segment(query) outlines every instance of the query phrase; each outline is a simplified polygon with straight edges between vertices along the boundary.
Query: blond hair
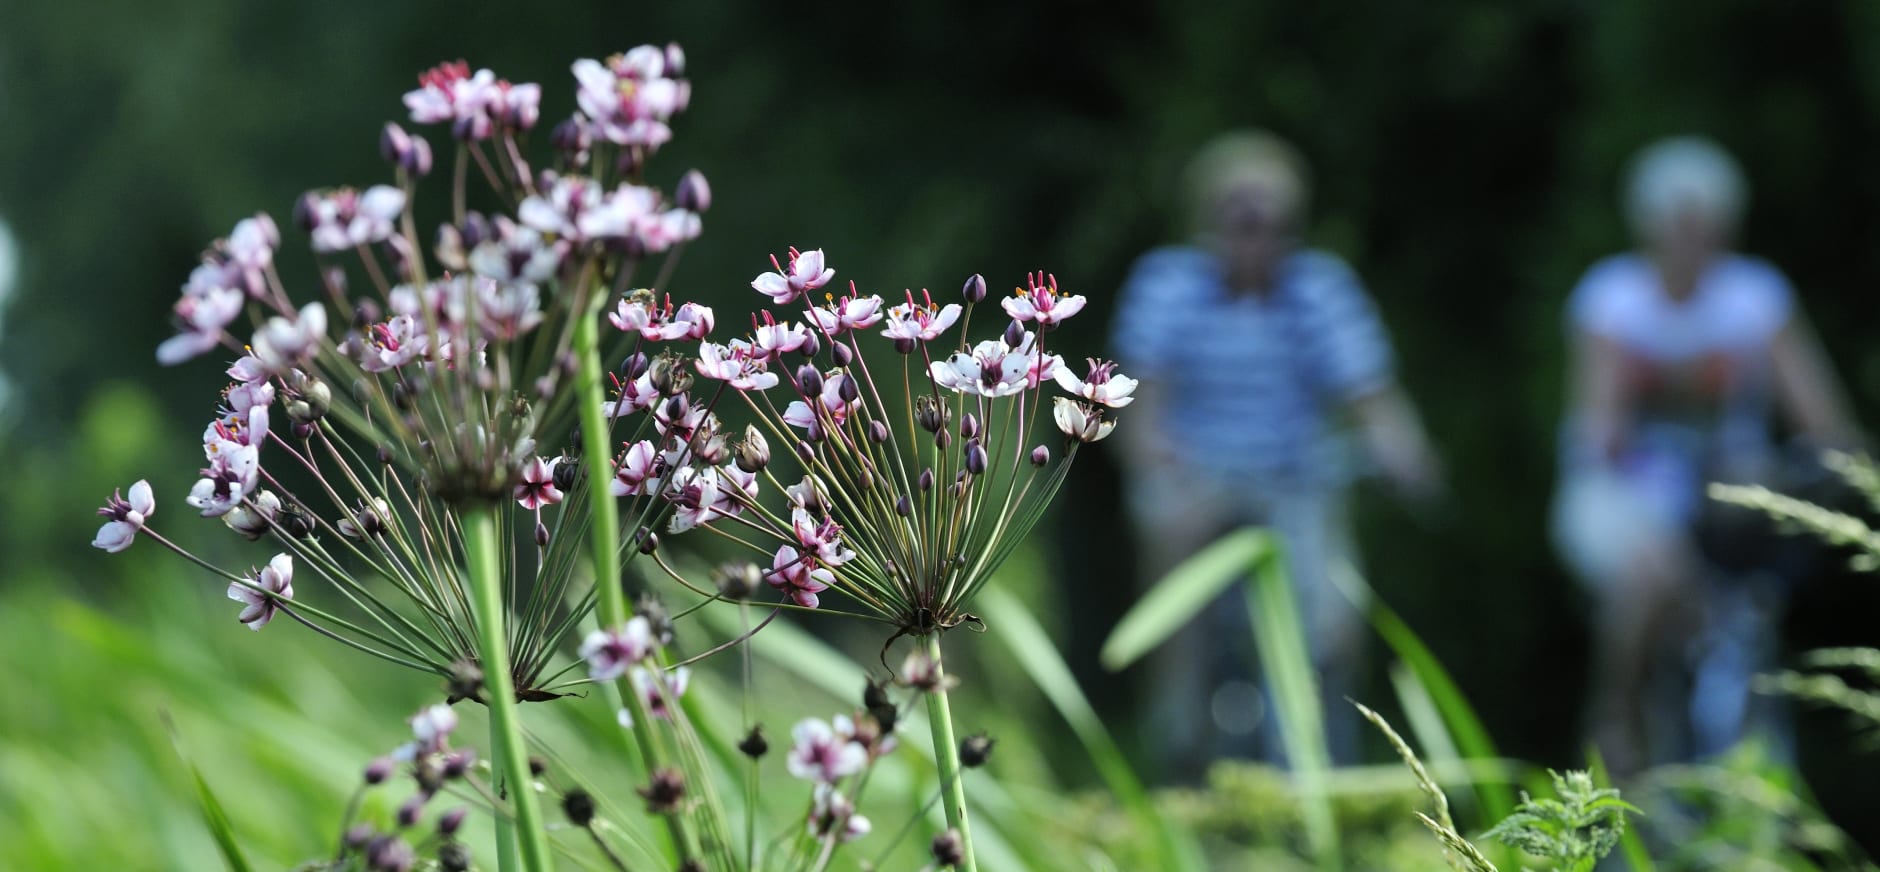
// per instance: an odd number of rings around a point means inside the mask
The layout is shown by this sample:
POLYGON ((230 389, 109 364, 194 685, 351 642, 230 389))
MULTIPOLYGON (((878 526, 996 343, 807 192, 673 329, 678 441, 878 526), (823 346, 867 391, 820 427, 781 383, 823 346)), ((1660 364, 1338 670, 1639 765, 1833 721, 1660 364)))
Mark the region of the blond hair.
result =
POLYGON ((1189 163, 1185 175, 1190 219, 1197 231, 1205 231, 1212 223, 1216 206, 1223 194, 1236 189, 1252 189, 1272 199, 1279 214, 1288 219, 1302 219, 1309 191, 1308 174, 1305 162, 1296 149, 1276 135, 1264 130, 1239 130, 1219 135, 1203 146, 1189 163))

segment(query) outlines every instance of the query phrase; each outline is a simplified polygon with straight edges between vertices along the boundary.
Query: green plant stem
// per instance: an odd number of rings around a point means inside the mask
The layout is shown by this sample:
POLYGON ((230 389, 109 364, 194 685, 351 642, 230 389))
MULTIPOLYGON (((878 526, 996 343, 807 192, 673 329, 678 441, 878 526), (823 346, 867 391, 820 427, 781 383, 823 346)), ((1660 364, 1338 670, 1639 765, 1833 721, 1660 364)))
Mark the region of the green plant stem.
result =
MULTIPOLYGON (((576 388, 591 515, 590 537, 595 576, 597 622, 602 629, 621 627, 631 615, 622 586, 619 508, 609 485, 614 475, 611 428, 603 410, 602 364, 599 354, 599 325, 604 296, 599 294, 574 326, 572 349, 577 359, 576 388)), ((617 684, 623 701, 634 721, 634 735, 649 773, 665 767, 666 756, 652 734, 653 725, 639 694, 624 676, 617 684)), ((681 861, 695 859, 700 851, 691 838, 682 812, 663 816, 681 861)))
POLYGON ((508 787, 508 798, 514 813, 514 834, 522 868, 528 872, 546 872, 553 868, 539 800, 531 786, 532 780, 522 735, 508 649, 497 523, 493 505, 477 505, 464 509, 461 517, 462 533, 476 619, 477 637, 491 723, 492 766, 508 787))
POLYGON ((940 633, 925 637, 928 654, 933 664, 934 675, 938 683, 927 695, 928 710, 936 760, 941 782, 941 794, 948 826, 960 834, 963 860, 957 868, 962 872, 977 872, 958 754, 959 749, 951 717, 941 656, 940 633))

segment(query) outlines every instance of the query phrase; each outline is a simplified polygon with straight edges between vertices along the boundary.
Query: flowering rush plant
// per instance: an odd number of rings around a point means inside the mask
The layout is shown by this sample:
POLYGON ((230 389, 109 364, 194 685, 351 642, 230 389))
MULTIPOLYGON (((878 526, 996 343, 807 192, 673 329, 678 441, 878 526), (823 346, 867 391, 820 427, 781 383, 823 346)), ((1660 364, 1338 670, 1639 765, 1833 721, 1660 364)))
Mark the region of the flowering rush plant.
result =
MULTIPOLYGON (((404 99, 411 123, 441 127, 452 143, 447 220, 422 233, 413 206, 436 163, 429 141, 389 122, 379 138, 392 183, 307 192, 292 210, 318 269, 298 297, 274 264, 284 234, 266 213, 244 219, 208 249, 174 306, 179 332, 156 351, 166 365, 219 355, 229 380, 202 435, 203 468, 183 503, 247 540, 267 540, 277 553, 258 569, 223 567, 155 530, 156 495, 145 480, 110 498, 94 545, 115 554, 148 539, 223 579, 241 624, 256 631, 283 617, 363 654, 441 678, 449 697, 414 719, 415 744, 367 769, 368 785, 404 764, 427 799, 471 765, 440 741, 457 724, 452 703, 479 702, 490 710, 489 781, 473 797, 497 822, 496 867, 539 870, 578 846, 550 841, 540 796, 558 793, 567 818, 612 866, 627 868, 585 787, 556 787, 526 753, 519 703, 553 701, 582 686, 602 687, 638 746, 646 811, 663 822, 667 855, 692 869, 817 868, 872 827, 856 805, 874 762, 891 751, 904 706, 926 699, 948 828, 933 843, 937 863, 975 868, 960 771, 990 745, 955 740, 939 641, 946 630, 974 622, 969 601, 1035 524, 1083 444, 1105 438, 1136 384, 1103 361, 1076 369, 1048 350, 1050 333, 1086 303, 1041 273, 993 305, 982 277, 968 279, 958 301, 838 289, 823 251, 792 249, 750 283, 770 304, 728 337, 710 306, 674 300, 667 288, 684 245, 699 236, 711 189, 695 170, 668 192, 648 182, 648 169, 691 97, 679 48, 648 46, 573 65, 576 111, 549 134, 549 161, 532 165, 525 148, 541 117, 542 89, 451 62, 426 71, 404 99), (811 784, 798 837, 757 852, 755 797, 747 797, 744 839, 734 834, 718 784, 734 777, 707 754, 682 699, 695 662, 742 645, 785 610, 856 615, 884 625, 884 653, 902 635, 917 640, 893 684, 872 685, 860 711, 796 725, 787 768, 811 784), (743 634, 697 652, 680 652, 671 628, 700 607, 726 603, 770 612, 743 634), (667 557, 660 536, 718 536, 749 555, 699 580, 667 557), (655 597, 627 603, 622 564, 645 556, 675 585, 662 598, 690 600, 672 612, 655 597), (995 323, 987 338, 967 339, 977 312, 995 323)), ((417 860, 404 835, 423 813, 423 798, 388 831, 351 829, 335 868, 404 869, 417 860)), ((433 845, 442 868, 468 868, 459 812, 433 845)), ((745 724, 749 790, 768 745, 755 725, 745 724)))

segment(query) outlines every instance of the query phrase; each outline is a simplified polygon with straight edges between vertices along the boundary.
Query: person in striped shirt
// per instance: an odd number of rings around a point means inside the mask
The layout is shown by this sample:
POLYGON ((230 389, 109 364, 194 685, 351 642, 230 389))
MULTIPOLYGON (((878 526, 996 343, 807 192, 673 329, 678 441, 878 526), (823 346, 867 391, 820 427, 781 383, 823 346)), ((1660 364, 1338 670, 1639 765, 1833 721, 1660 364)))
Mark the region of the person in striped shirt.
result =
MULTIPOLYGON (((1335 255, 1305 247, 1298 240, 1307 204, 1307 173, 1295 150, 1268 132, 1227 133, 1203 149, 1188 171, 1197 235, 1191 243, 1156 248, 1137 260, 1121 293, 1111 338, 1116 359, 1140 381, 1131 425, 1123 436, 1130 506, 1145 580, 1152 581, 1226 531, 1249 525, 1268 526, 1282 539, 1313 658, 1321 676, 1335 756, 1348 757, 1356 745, 1356 726, 1341 698, 1363 651, 1361 617, 1329 580, 1330 567, 1351 556, 1342 495, 1359 470, 1340 419, 1353 419, 1371 460, 1400 490, 1417 499, 1433 499, 1441 490, 1440 473, 1413 406, 1395 379, 1390 340, 1355 272, 1335 255)), ((1191 750, 1176 766, 1203 766, 1211 757, 1255 755, 1273 750, 1263 700, 1251 679, 1251 650, 1245 606, 1224 597, 1160 657, 1153 717, 1171 747, 1191 750)))

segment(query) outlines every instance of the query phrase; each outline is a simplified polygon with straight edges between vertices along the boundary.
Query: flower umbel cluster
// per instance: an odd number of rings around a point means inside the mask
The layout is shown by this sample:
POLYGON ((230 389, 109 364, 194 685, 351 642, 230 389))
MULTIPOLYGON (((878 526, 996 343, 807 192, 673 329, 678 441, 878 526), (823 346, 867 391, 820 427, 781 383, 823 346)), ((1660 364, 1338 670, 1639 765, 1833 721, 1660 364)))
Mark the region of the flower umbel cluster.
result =
MULTIPOLYGON (((257 631, 282 614, 384 659, 447 676, 479 661, 465 572, 462 513, 471 506, 497 506, 513 627, 509 634, 515 686, 523 699, 553 698, 551 661, 595 599, 577 586, 576 561, 587 517, 563 503, 590 488, 571 436, 575 420, 571 336, 644 262, 671 254, 698 235, 709 197, 702 177, 692 172, 673 196, 643 181, 645 165, 689 95, 679 49, 646 46, 604 61, 583 60, 572 66, 580 109, 557 130, 553 169, 537 169, 525 159, 521 141, 540 119, 542 89, 455 61, 427 70, 404 99, 412 123, 446 126, 455 146, 448 221, 422 233, 413 210, 435 161, 429 142, 392 122, 379 141, 393 177, 388 184, 313 190, 294 203, 292 226, 316 255, 316 281, 300 292, 275 269, 283 231, 266 213, 244 219, 206 251, 174 307, 180 332, 158 349, 159 362, 173 365, 221 351, 228 379, 202 437, 203 466, 184 502, 247 539, 272 539, 281 550, 263 569, 246 572, 219 570, 149 528, 157 500, 142 480, 100 510, 107 519, 93 545, 119 553, 145 535, 224 576, 243 624, 257 631), (471 178, 482 179, 494 212, 467 209, 471 178), (340 603, 366 617, 340 618, 340 603)), ((710 308, 667 303, 635 341, 700 340, 713 328, 710 308)), ((614 490, 627 504, 628 534, 666 507, 647 491, 614 490)))

